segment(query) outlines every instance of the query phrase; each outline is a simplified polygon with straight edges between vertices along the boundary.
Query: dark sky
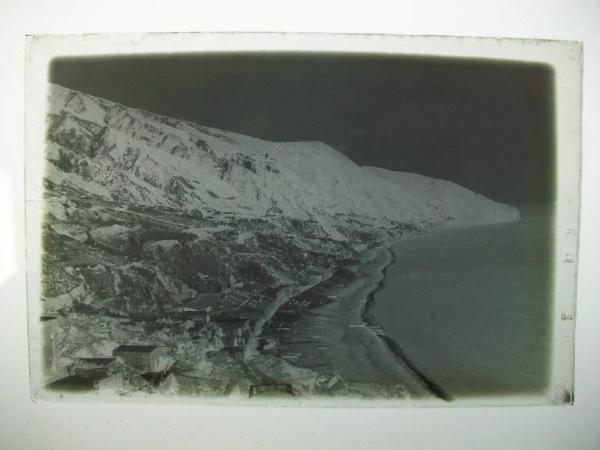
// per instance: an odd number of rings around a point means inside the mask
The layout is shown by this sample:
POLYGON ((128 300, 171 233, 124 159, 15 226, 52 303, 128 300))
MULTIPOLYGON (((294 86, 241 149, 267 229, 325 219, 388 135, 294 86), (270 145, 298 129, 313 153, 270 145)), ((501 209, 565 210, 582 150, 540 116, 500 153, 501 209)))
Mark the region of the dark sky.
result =
POLYGON ((134 107, 271 140, 321 140, 344 152, 358 164, 412 172, 451 180, 496 200, 518 205, 552 202, 554 194, 554 90, 552 69, 541 65, 492 61, 375 55, 353 56, 334 54, 249 54, 222 53, 55 59, 50 69, 50 81, 134 107))

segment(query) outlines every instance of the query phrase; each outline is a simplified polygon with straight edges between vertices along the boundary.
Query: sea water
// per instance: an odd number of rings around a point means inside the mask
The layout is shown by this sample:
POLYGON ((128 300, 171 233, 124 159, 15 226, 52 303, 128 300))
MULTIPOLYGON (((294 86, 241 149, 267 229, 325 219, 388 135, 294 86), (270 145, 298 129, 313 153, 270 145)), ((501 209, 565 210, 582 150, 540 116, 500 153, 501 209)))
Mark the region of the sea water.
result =
POLYGON ((405 356, 423 373, 453 397, 540 393, 546 388, 549 374, 552 306, 551 287, 552 270, 551 261, 551 215, 537 211, 523 214, 523 221, 507 224, 443 229, 417 239, 400 242, 392 246, 396 261, 388 267, 382 287, 374 296, 371 313, 387 334, 402 350, 405 356))

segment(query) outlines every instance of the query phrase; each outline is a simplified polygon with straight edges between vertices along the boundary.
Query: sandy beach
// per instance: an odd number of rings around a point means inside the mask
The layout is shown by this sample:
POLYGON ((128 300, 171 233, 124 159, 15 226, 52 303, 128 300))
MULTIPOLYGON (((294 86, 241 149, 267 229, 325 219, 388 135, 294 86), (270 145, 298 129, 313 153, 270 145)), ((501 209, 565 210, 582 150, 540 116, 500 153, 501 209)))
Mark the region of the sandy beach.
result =
POLYGON ((358 264, 349 268, 355 272, 355 278, 347 283, 339 283, 328 286, 324 292, 330 298, 327 303, 318 307, 304 310, 300 313, 283 309, 276 314, 269 325, 267 332, 276 333, 278 337, 277 354, 296 366, 309 368, 319 373, 339 377, 351 385, 371 385, 390 390, 401 389, 410 397, 430 397, 432 393, 404 362, 395 355, 380 336, 381 330, 377 327, 371 327, 364 321, 363 312, 370 295, 377 290, 383 278, 383 269, 391 263, 391 253, 385 249, 379 248, 367 251, 360 256, 358 264))

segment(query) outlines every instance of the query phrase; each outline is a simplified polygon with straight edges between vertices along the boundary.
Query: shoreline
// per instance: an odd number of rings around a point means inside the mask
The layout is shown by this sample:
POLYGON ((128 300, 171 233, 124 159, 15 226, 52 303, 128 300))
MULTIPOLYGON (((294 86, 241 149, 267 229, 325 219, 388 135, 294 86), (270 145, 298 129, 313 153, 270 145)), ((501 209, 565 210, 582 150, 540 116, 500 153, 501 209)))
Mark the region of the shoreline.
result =
POLYGON ((385 332, 382 334, 372 333, 377 337, 382 340, 388 349, 400 360, 407 366, 412 373, 432 394, 441 399, 448 402, 452 401, 453 397, 448 394, 445 390, 421 371, 406 355, 403 349, 386 333, 384 328, 377 322, 371 311, 372 307, 375 302, 375 294, 383 287, 388 268, 396 262, 396 256, 390 246, 386 247, 381 247, 381 249, 389 253, 390 257, 389 261, 381 270, 382 277, 375 287, 367 295, 366 301, 362 304, 360 316, 368 327, 377 327, 385 332))
POLYGON ((403 396, 423 398, 436 396, 386 344, 365 322, 361 314, 371 293, 380 285, 383 276, 382 271, 389 262, 391 254, 380 246, 366 251, 352 270, 356 276, 352 281, 345 281, 341 286, 332 277, 319 295, 331 298, 324 303, 292 312, 292 310, 274 314, 266 333, 278 338, 278 344, 273 357, 282 358, 297 367, 313 370, 321 376, 337 379, 343 383, 335 388, 358 394, 386 398, 393 392, 403 392, 403 396), (286 333, 279 335, 279 327, 283 327, 286 333))
POLYGON ((551 315, 553 300, 551 284, 553 279, 552 267, 553 253, 551 244, 554 228, 551 218, 525 212, 521 222, 439 230, 424 240, 397 242, 392 248, 397 257, 395 265, 389 268, 387 281, 370 303, 368 312, 393 340, 398 343, 414 363, 455 398, 532 394, 544 391, 551 381, 551 315))
MULTIPOLYGON (((331 300, 326 303, 307 310, 317 312, 317 316, 301 313, 297 317, 303 322, 301 327, 293 327, 297 330, 291 339, 284 343, 279 342, 279 348, 284 345, 284 354, 294 357, 288 363, 300 368, 315 370, 322 374, 334 374, 351 383, 368 384, 391 387, 399 382, 412 394, 418 396, 431 396, 446 401, 453 401, 452 397, 440 386, 420 370, 413 361, 408 358, 402 348, 389 335, 374 318, 371 311, 375 301, 375 295, 384 285, 387 269, 396 262, 396 254, 391 250, 392 241, 367 251, 355 269, 357 278, 342 288, 334 287, 325 288, 325 294, 335 298, 343 297, 347 301, 331 300), (359 354, 355 353, 358 345, 363 349, 359 354), (341 342, 346 342, 341 347, 337 344, 341 342), (297 355, 303 362, 296 360, 297 355), (381 334, 373 330, 382 330, 381 334)), ((268 326, 276 326, 283 319, 284 326, 290 326, 289 322, 285 324, 286 314, 281 315, 280 308, 299 293, 288 296, 285 302, 280 302, 261 328, 268 326)), ((278 355, 276 357, 287 361, 286 356, 278 355)))

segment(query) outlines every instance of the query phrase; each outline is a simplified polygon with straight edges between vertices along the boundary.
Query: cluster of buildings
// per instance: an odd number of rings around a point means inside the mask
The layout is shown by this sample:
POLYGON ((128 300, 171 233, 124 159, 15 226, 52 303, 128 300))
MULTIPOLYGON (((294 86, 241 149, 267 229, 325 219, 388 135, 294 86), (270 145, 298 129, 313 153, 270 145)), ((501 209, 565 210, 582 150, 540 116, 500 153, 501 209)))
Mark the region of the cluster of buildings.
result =
MULTIPOLYGON (((55 344, 46 349, 46 357, 54 364, 54 374, 50 373, 52 382, 46 387, 60 389, 73 389, 90 390, 100 381, 120 373, 135 374, 156 385, 164 380, 169 374, 176 357, 174 350, 165 345, 151 344, 153 333, 164 331, 175 343, 187 339, 193 341, 203 338, 208 338, 217 350, 207 353, 208 357, 224 360, 231 358, 238 360, 242 359, 256 321, 261 314, 254 301, 243 293, 231 291, 225 293, 227 300, 215 297, 217 293, 209 293, 196 299, 185 306, 179 306, 159 315, 137 315, 128 317, 121 322, 118 330, 97 330, 103 337, 123 344, 116 347, 109 356, 71 358, 70 364, 65 371, 56 371, 56 361, 60 359, 60 350, 55 344), (148 337, 146 345, 126 344, 127 338, 135 335, 138 340, 140 335, 148 337)), ((54 322, 54 318, 44 318, 47 322, 54 322)), ((166 342, 163 338, 155 342, 166 342)))

